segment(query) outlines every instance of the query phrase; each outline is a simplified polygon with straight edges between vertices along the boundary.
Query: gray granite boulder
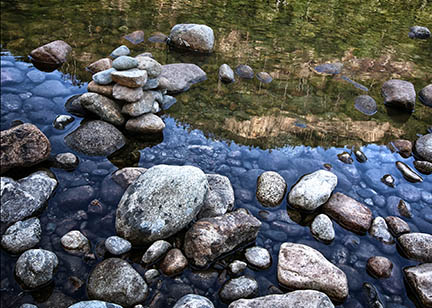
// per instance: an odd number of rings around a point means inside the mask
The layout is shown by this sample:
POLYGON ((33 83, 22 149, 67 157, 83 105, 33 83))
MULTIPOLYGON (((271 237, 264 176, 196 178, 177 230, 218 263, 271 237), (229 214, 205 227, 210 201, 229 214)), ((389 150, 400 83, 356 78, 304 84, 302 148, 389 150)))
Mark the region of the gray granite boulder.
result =
POLYGON ((222 301, 227 302, 231 302, 243 298, 249 298, 254 296, 258 294, 258 284, 256 280, 252 278, 244 276, 228 280, 222 287, 219 294, 222 301))
POLYGON ((176 47, 204 53, 209 53, 213 51, 214 43, 214 35, 213 30, 209 27, 205 25, 197 24, 177 24, 172 28, 169 36, 170 44, 176 47))
POLYGON ((162 240, 158 240, 153 243, 146 251, 143 256, 141 261, 145 264, 149 264, 154 262, 156 261, 166 253, 172 246, 169 242, 162 240))
POLYGON ((267 249, 260 247, 257 246, 246 249, 245 256, 245 257, 249 264, 250 264, 254 267, 261 269, 265 269, 271 266, 271 257, 269 252, 267 249))
POLYGON ((409 267, 404 269, 405 276, 406 276, 408 283, 414 291, 421 303, 425 307, 432 307, 432 263, 426 263, 417 266, 409 267))
POLYGON ((24 252, 18 259, 15 268, 15 274, 27 288, 33 289, 44 285, 51 281, 53 277, 54 273, 57 268, 59 262, 57 256, 52 252, 47 250, 41 249, 31 249, 24 252))
POLYGON ((432 235, 425 233, 408 233, 400 236, 398 239, 400 246, 408 258, 414 259, 423 262, 432 262, 432 235))
POLYGON ((5 177, 0 177, 1 185, 1 207, 0 211, 1 222, 8 225, 35 215, 38 212, 45 206, 47 201, 53 192, 57 185, 57 181, 52 173, 45 171, 38 171, 25 178, 15 181, 11 178, 5 177))
POLYGON ((193 294, 187 294, 178 300, 173 307, 174 308, 214 308, 213 304, 210 300, 205 297, 199 295, 193 294))
POLYGON ((111 76, 114 82, 123 86, 133 88, 139 88, 144 86, 147 82, 147 72, 143 70, 137 69, 131 69, 127 70, 114 72, 111 73, 111 76))
POLYGON ((66 144, 71 148, 87 155, 106 156, 110 155, 124 146, 126 142, 124 135, 114 126, 112 124, 98 120, 92 120, 81 124, 77 129, 65 137, 66 144))
POLYGON ((231 83, 235 81, 234 72, 231 67, 227 64, 222 64, 219 69, 219 79, 224 82, 227 83, 231 83))
POLYGON ((122 306, 115 304, 102 301, 92 300, 90 301, 82 301, 74 304, 68 307, 69 308, 123 308, 122 306))
POLYGON ((61 40, 57 40, 39 47, 31 51, 30 55, 35 61, 50 64, 60 64, 66 62, 67 56, 72 49, 70 45, 65 42, 61 40))
POLYGON ((239 209, 235 211, 221 216, 202 219, 196 222, 187 232, 185 236, 184 251, 187 257, 193 259, 195 266, 203 267, 225 253, 229 252, 240 245, 248 243, 255 240, 261 225, 260 221, 250 214, 244 209, 239 209))
POLYGON ((129 119, 126 123, 125 128, 127 131, 136 133, 147 134, 161 133, 165 127, 165 124, 161 118, 156 115, 152 113, 148 113, 142 115, 138 117, 129 119))
POLYGON ((327 242, 332 241, 335 237, 335 233, 332 222, 328 216, 324 214, 320 214, 316 216, 312 222, 311 227, 311 231, 314 236, 319 239, 325 242, 327 242))
POLYGON ((409 111, 413 111, 415 106, 416 96, 415 88, 412 83, 405 81, 396 79, 392 79, 384 83, 382 87, 382 94, 384 98, 384 102, 386 105, 395 107, 409 111))
POLYGON ((125 120, 121 112, 119 105, 115 101, 108 98, 100 94, 88 92, 81 95, 79 99, 82 106, 86 109, 95 114, 101 118, 101 120, 105 121, 114 125, 120 126, 124 124, 125 120))
POLYGON ((323 170, 319 170, 303 176, 291 189, 288 195, 288 201, 291 206, 302 210, 311 211, 316 209, 327 201, 337 184, 337 176, 329 171, 323 170))
POLYGON ((138 62, 138 69, 147 71, 148 77, 150 79, 158 78, 162 71, 162 65, 158 62, 150 57, 144 56, 137 56, 136 59, 138 62))
POLYGON ((149 169, 127 188, 118 206, 116 214, 116 230, 119 235, 135 244, 143 244, 166 238, 181 230, 195 218, 201 208, 208 189, 207 177, 200 169, 190 166, 176 166, 158 165, 149 169))
POLYGON ((320 252, 306 245, 293 243, 283 243, 280 248, 277 271, 277 276, 279 283, 290 289, 312 289, 326 293, 329 297, 341 302, 345 300, 348 295, 348 282, 345 273, 326 259, 320 252))
POLYGON ((206 80, 207 76, 205 72, 198 66, 194 64, 178 63, 173 64, 162 65, 162 72, 160 77, 165 79, 166 81, 165 87, 168 93, 178 93, 183 92, 189 89, 191 85, 206 80))
POLYGON ((132 306, 144 301, 148 293, 148 287, 145 281, 135 269, 127 262, 118 258, 109 258, 96 265, 96 266, 89 276, 87 287, 87 292, 90 299, 94 299, 111 302, 117 304, 128 307, 132 306))
POLYGON ((425 87, 419 92, 419 99, 423 104, 427 106, 432 107, 432 84, 430 84, 425 87))
POLYGON ((209 188, 202 207, 198 215, 198 219, 209 217, 219 216, 224 214, 228 211, 232 211, 234 204, 234 191, 232 187, 231 183, 228 177, 222 175, 216 174, 206 174, 209 185, 209 188))
POLYGON ((283 200, 287 189, 287 185, 283 177, 276 172, 272 171, 268 171, 263 173, 258 177, 257 184, 256 196, 260 203, 266 206, 274 207, 279 205, 283 200))
POLYGON ((41 239, 42 231, 39 219, 34 217, 23 221, 19 221, 9 227, 3 235, 1 239, 1 246, 6 250, 14 254, 18 254, 34 247, 38 245, 41 239))
POLYGON ((269 295, 252 299, 242 299, 232 302, 227 308, 335 308, 329 297, 324 293, 313 290, 298 290, 284 294, 269 295))
POLYGON ((417 140, 415 144, 415 148, 418 155, 427 161, 432 162, 432 133, 424 135, 418 139, 417 140))

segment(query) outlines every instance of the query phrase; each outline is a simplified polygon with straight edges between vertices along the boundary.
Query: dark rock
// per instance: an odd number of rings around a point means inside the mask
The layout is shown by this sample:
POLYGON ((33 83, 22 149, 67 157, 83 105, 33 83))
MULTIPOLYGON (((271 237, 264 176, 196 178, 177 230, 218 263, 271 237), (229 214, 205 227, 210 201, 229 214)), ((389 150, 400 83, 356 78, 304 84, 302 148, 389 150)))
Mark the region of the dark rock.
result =
POLYGON ((204 53, 209 53, 213 51, 214 43, 214 35, 213 30, 209 27, 205 25, 195 24, 176 24, 171 30, 169 37, 169 43, 174 46, 178 48, 201 52, 204 53))
POLYGON ((87 66, 87 69, 94 74, 112 68, 112 60, 109 58, 103 58, 94 62, 87 66))
POLYGON ((81 95, 74 95, 67 100, 65 104, 65 109, 70 113, 77 116, 82 117, 90 116, 92 112, 90 112, 83 107, 79 99, 81 95))
POLYGON ((358 162, 363 163, 367 161, 367 157, 366 156, 361 150, 357 149, 356 150, 355 148, 354 153, 358 162))
POLYGON ((19 257, 15 266, 15 274, 26 287, 32 289, 42 286, 46 284, 52 280, 54 273, 57 268, 59 262, 57 256, 53 252, 41 249, 31 249, 26 251, 19 257))
POLYGON ((403 251, 407 256, 409 258, 417 260, 423 262, 432 262, 432 235, 425 233, 408 233, 400 236, 398 239, 399 244, 403 251))
POLYGON ((417 170, 422 173, 428 175, 432 173, 432 162, 424 161, 414 161, 414 165, 417 170))
POLYGON ((432 107, 432 84, 430 84, 425 87, 419 92, 419 99, 423 104, 427 106, 432 107))
POLYGON ((235 81, 234 73, 230 66, 227 64, 222 64, 219 68, 219 74, 218 72, 219 79, 223 82, 227 83, 231 83, 235 81))
POLYGON ((354 107, 361 112, 369 116, 374 115, 377 111, 377 105, 374 99, 371 97, 367 95, 361 95, 356 97, 354 103, 354 107))
POLYGON ((74 121, 74 119, 72 116, 66 115, 60 115, 58 116, 57 116, 53 123, 53 126, 57 129, 63 130, 66 126, 74 121))
MULTIPOLYGON (((165 79, 166 83, 165 87, 169 93, 178 93, 183 92, 189 89, 191 85, 203 81, 207 79, 207 75, 201 68, 194 64, 177 63, 175 64, 168 64, 162 66, 162 72, 160 77, 165 79)), ((160 84, 162 80, 161 78, 160 84)))
POLYGON ((404 272, 407 278, 409 284, 414 291, 417 296, 424 307, 432 307, 432 264, 427 263, 416 266, 410 267, 404 269, 404 272))
POLYGON ((409 111, 413 111, 415 106, 416 94, 413 84, 409 82, 397 79, 393 79, 385 82, 382 87, 382 94, 384 98, 384 102, 386 105, 395 107, 409 111))
POLYGON ((353 162, 353 160, 351 156, 348 152, 343 152, 337 155, 339 160, 347 164, 352 164, 353 162))
POLYGON ((384 257, 379 256, 375 256, 370 258, 369 258, 367 262, 367 270, 373 277, 380 278, 389 278, 391 275, 393 267, 393 263, 388 259, 384 257))
POLYGON ((404 221, 400 218, 395 216, 389 216, 385 218, 385 220, 392 234, 396 237, 397 237, 405 233, 409 233, 411 231, 409 225, 404 221))
POLYGON ((60 64, 66 62, 68 53, 72 51, 72 47, 64 41, 60 40, 55 41, 51 42, 35 49, 30 52, 30 55, 35 61, 50 64, 60 64))
POLYGON ((427 27, 419 26, 414 26, 410 28, 409 36, 410 38, 425 39, 429 38, 431 36, 431 32, 430 31, 427 27))
POLYGON ((395 140, 388 144, 388 148, 393 152, 398 152, 402 157, 407 158, 410 156, 411 156, 412 150, 412 145, 411 141, 402 139, 397 139, 399 140, 395 140))
POLYGON ((247 298, 254 297, 258 292, 258 284, 256 280, 252 278, 242 276, 237 278, 231 279, 224 284, 221 289, 219 294, 222 301, 227 302, 231 302, 243 298, 247 298))
POLYGON ((26 220, 17 222, 8 228, 1 238, 1 246, 6 250, 14 254, 19 254, 38 245, 41 239, 42 229, 38 218, 31 218, 26 220))
POLYGON ((238 65, 235 69, 236 74, 238 75, 242 78, 247 79, 253 79, 254 75, 254 71, 253 70, 250 66, 246 65, 238 65))
POLYGON ((384 308, 384 306, 379 296, 379 294, 375 286, 369 283, 364 283, 363 286, 363 290, 366 295, 366 299, 369 306, 369 307, 378 308, 384 308))
POLYGON ((411 218, 412 216, 411 210, 411 206, 403 200, 401 198, 397 206, 398 210, 400 214, 401 215, 407 218, 411 218))
POLYGON ((179 274, 180 273, 186 268, 188 264, 187 260, 183 254, 180 249, 174 248, 170 250, 169 250, 167 254, 165 256, 160 266, 161 271, 166 275, 170 276, 179 274))
POLYGON ((399 161, 397 161, 396 164, 396 166, 402 174, 405 179, 409 181, 414 183, 417 182, 422 182, 423 180, 424 179, 411 168, 411 167, 404 163, 399 161))

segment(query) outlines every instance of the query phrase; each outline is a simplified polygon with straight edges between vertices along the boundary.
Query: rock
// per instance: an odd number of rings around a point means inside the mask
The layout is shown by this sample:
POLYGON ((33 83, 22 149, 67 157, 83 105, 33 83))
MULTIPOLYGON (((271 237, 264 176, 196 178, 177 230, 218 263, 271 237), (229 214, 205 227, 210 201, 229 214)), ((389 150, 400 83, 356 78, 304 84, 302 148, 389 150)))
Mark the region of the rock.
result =
POLYGON ((240 299, 231 303, 228 308, 294 308, 334 308, 333 304, 326 294, 315 290, 299 290, 291 292, 285 294, 269 295, 252 299, 240 299))
POLYGON ((66 62, 68 53, 72 51, 72 47, 64 41, 60 40, 54 41, 39 47, 31 51, 30 55, 35 61, 44 63, 57 65, 66 62))
POLYGON ((140 88, 144 86, 146 84, 147 80, 147 72, 142 70, 136 69, 129 69, 131 70, 126 70, 114 72, 111 73, 111 76, 114 82, 123 86, 131 88, 140 88))
POLYGON ((74 170, 79 164, 79 160, 77 156, 75 154, 71 153, 59 153, 54 157, 53 166, 53 167, 68 170, 74 170))
POLYGON ((46 284, 52 280, 55 271, 58 265, 58 259, 56 255, 52 252, 47 250, 41 249, 31 249, 24 252, 18 259, 15 266, 15 274, 26 287, 32 289, 42 286, 46 284))
POLYGON ((8 228, 1 238, 1 246, 6 250, 11 253, 15 254, 19 254, 38 245, 41 239, 42 229, 38 218, 31 218, 26 220, 17 222, 8 228))
POLYGON ((49 98, 53 97, 62 96, 67 96, 71 94, 70 89, 66 87, 63 83, 58 80, 47 80, 30 90, 36 96, 40 96, 49 98))
POLYGON ((401 80, 396 79, 392 79, 384 83, 382 87, 382 94, 384 98, 384 102, 386 105, 404 109, 408 111, 413 111, 415 106, 416 94, 413 84, 409 82, 401 80))
POLYGON ((159 79, 157 78, 150 79, 148 78, 146 83, 143 87, 144 92, 145 91, 155 89, 159 87, 159 79))
POLYGON ((169 250, 167 254, 165 256, 160 266, 161 271, 166 275, 170 276, 179 274, 180 273, 187 267, 188 263, 187 259, 185 257, 181 251, 177 248, 172 248, 174 249, 169 250))
POLYGON ((397 237, 405 233, 409 233, 411 231, 409 225, 404 221, 398 217, 394 216, 389 216, 385 218, 385 220, 392 234, 396 237, 397 237))
POLYGON ((409 36, 410 38, 425 39, 429 38, 431 36, 431 32, 430 31, 427 27, 418 26, 414 26, 410 28, 409 36))
POLYGON ((109 258, 96 265, 96 266, 89 276, 87 288, 88 296, 91 299, 104 300, 124 306, 129 307, 144 301, 148 293, 148 288, 146 283, 140 275, 130 264, 123 260, 118 258, 109 258))
POLYGON ((400 236, 398 239, 400 246, 408 258, 417 260, 423 262, 432 262, 432 235, 425 233, 408 233, 400 236))
POLYGON ((14 127, 10 129, 1 131, 0 136, 1 151, 0 158, 1 172, 2 174, 12 168, 19 167, 28 167, 41 162, 47 159, 51 151, 51 146, 47 137, 33 124, 26 123, 14 127))
POLYGON ((190 88, 190 86, 196 83, 203 81, 207 79, 207 75, 201 68, 194 64, 178 63, 173 64, 162 65, 162 70, 160 82, 160 88, 162 81, 162 76, 166 81, 165 87, 169 94, 174 93, 178 93, 186 91, 190 88))
POLYGON ((134 58, 129 56, 118 56, 112 63, 112 67, 119 71, 127 70, 131 69, 136 68, 138 67, 138 63, 137 59, 134 58))
POLYGON ((138 69, 147 71, 148 77, 149 79, 153 79, 159 77, 162 72, 162 65, 158 62, 150 57, 146 56, 138 56, 134 58, 138 61, 138 69))
MULTIPOLYGON (((20 70, 16 68, 12 67, 1 67, 1 72, 0 70, 1 75, 1 79, 0 83, 2 87, 5 86, 10 85, 17 84, 21 83, 24 79, 24 76, 20 70)), ((2 100, 2 108, 3 106, 3 98, 2 100)))
POLYGON ((153 243, 147 250, 144 254, 141 261, 145 264, 149 264, 154 262, 156 261, 166 253, 172 246, 169 242, 162 240, 158 240, 153 243))
POLYGON ((343 152, 337 155, 339 160, 347 164, 351 164, 353 163, 353 159, 352 159, 350 154, 349 153, 345 151, 346 152, 343 152))
POLYGON ((236 74, 238 75, 242 78, 247 79, 253 79, 254 75, 254 71, 253 70, 250 66, 246 65, 238 65, 235 69, 236 74))
POLYGON ((403 200, 401 199, 399 202, 397 207, 400 214, 401 215, 407 218, 411 218, 412 216, 411 210, 411 206, 403 200))
POLYGON ((214 35, 213 30, 209 27, 205 25, 197 24, 177 24, 172 28, 169 37, 169 43, 178 48, 186 49, 200 52, 205 53, 209 53, 213 51, 214 43, 214 35))
POLYGON ((18 308, 38 308, 36 305, 30 304, 23 304, 18 308))
POLYGON ((394 188, 395 180, 391 174, 386 174, 381 178, 381 182, 385 184, 390 187, 394 188))
POLYGON ((278 282, 290 289, 312 289, 326 293, 329 297, 341 302, 345 300, 348 295, 348 282, 345 273, 327 260, 321 253, 314 249, 305 245, 292 243, 283 243, 280 248, 277 272, 278 282))
POLYGON ((432 162, 432 132, 428 134, 424 135, 417 140, 415 144, 415 148, 418 155, 422 158, 427 161, 432 162))
POLYGON ((424 307, 432 307, 432 263, 426 263, 419 265, 415 266, 406 268, 404 270, 408 283, 414 291, 417 296, 424 307))
POLYGON ((366 156, 362 151, 358 149, 354 149, 354 153, 358 162, 363 163, 367 161, 367 157, 366 156))
POLYGON ((64 249, 69 253, 75 255, 84 255, 90 252, 90 243, 88 239, 79 231, 77 230, 73 230, 64 235, 61 239, 61 243, 64 249))
POLYGON ((96 193, 94 188, 90 185, 80 185, 82 186, 69 187, 62 192, 62 196, 61 205, 64 209, 71 209, 75 210, 80 208, 83 204, 87 204, 91 202, 94 198, 96 193))
POLYGON ((381 300, 380 300, 378 292, 374 285, 373 285, 369 283, 364 283, 363 286, 363 290, 365 294, 368 305, 368 307, 379 308, 384 308, 384 306, 381 300))
POLYGON ((261 82, 266 84, 270 83, 273 80, 270 74, 266 72, 260 72, 256 74, 257 79, 261 82))
POLYGON ((65 104, 65 109, 70 113, 77 116, 82 117, 90 116, 92 114, 82 106, 79 99, 81 95, 75 95, 71 97, 70 97, 65 104))
POLYGON ((125 189, 132 183, 142 174, 148 170, 146 168, 136 167, 126 167, 116 171, 112 176, 112 179, 118 184, 125 189))
POLYGON ((370 228, 369 232, 373 237, 386 244, 393 244, 394 240, 388 229, 387 225, 383 217, 377 216, 373 221, 370 228))
POLYGON ((93 120, 81 124, 76 130, 65 137, 65 142, 69 147, 87 155, 95 155, 108 156, 121 148, 126 144, 126 139, 120 131, 111 124, 98 120, 93 120))
POLYGON ((205 218, 198 221, 187 231, 185 238, 184 251, 187 257, 192 259, 195 265, 201 267, 205 266, 221 255, 228 252, 241 245, 250 242, 255 239, 261 225, 260 221, 243 209, 240 209, 222 216, 209 218, 205 218))
POLYGON ((174 308, 214 308, 213 304, 210 300, 205 297, 199 295, 193 294, 188 294, 179 299, 173 307, 174 308))
POLYGON ((117 256, 128 252, 132 249, 132 246, 130 242, 120 237, 116 236, 109 236, 105 241, 105 248, 112 254, 117 256))
POLYGON ((272 207, 277 206, 282 202, 285 195, 287 189, 287 185, 283 177, 276 172, 272 171, 268 171, 263 173, 258 177, 257 184, 257 188, 256 195, 261 204, 272 207))
POLYGON ((364 234, 369 230, 372 220, 372 214, 371 210, 364 205, 353 199, 341 193, 335 192, 323 207, 323 212, 333 219, 339 224, 343 227, 349 230, 359 234, 364 234))
POLYGON ((32 216, 39 212, 45 205, 57 185, 57 181, 51 173, 46 171, 39 171, 17 181, 7 177, 1 177, 1 222, 8 225, 32 216))
POLYGON ((87 66, 87 69, 94 74, 112 68, 112 60, 109 58, 103 58, 94 62, 87 66))
POLYGON ((373 277, 378 278, 389 278, 391 275, 393 267, 393 263, 388 259, 385 257, 379 256, 375 256, 368 259, 366 268, 367 270, 373 277))
POLYGON ((409 181, 414 183, 417 182, 422 182, 423 180, 423 178, 418 174, 410 167, 406 164, 402 162, 398 161, 396 162, 396 166, 402 174, 405 179, 409 181))
POLYGON ((366 115, 370 116, 374 115, 377 111, 377 105, 375 100, 371 97, 367 95, 361 95, 356 97, 354 103, 354 107, 359 111, 366 115))
POLYGON ((329 171, 323 170, 319 170, 312 173, 304 175, 292 188, 288 195, 288 201, 290 205, 301 210, 312 211, 316 209, 327 201, 337 184, 337 176, 329 171))
POLYGON ((144 93, 141 87, 135 88, 126 87, 119 84, 115 84, 113 88, 113 97, 118 100, 124 101, 130 103, 136 102, 143 98, 144 94, 144 93))
POLYGON ((119 235, 135 244, 142 244, 152 242, 159 239, 164 239, 176 233, 182 229, 192 221, 198 213, 201 208, 208 188, 208 184, 206 176, 200 169, 190 166, 176 166, 158 165, 149 169, 130 185, 123 196, 118 206, 116 214, 116 230, 119 235))
POLYGON ((319 65, 313 68, 314 71, 319 74, 328 75, 335 75, 341 73, 343 66, 343 64, 341 63, 335 62, 337 63, 327 63, 319 65))
POLYGON ((249 264, 259 269, 265 269, 271 266, 271 259, 270 254, 267 249, 260 247, 256 247, 246 249, 245 256, 245 257, 249 264))
POLYGON ((81 301, 70 306, 67 308, 123 308, 122 306, 111 303, 106 302, 102 301, 92 300, 90 301, 81 301))
POLYGON ((168 109, 173 105, 175 104, 177 100, 173 96, 165 95, 163 97, 163 101, 161 105, 161 107, 163 110, 167 110, 168 109))
POLYGON ((149 284, 155 280, 160 274, 158 270, 154 269, 149 269, 151 270, 147 270, 144 275, 146 282, 149 284))
POLYGON ((113 86, 112 84, 104 85, 100 85, 93 81, 91 81, 88 85, 87 90, 89 91, 87 92, 92 92, 100 94, 110 98, 114 98, 113 95, 113 86))
POLYGON ((60 115, 58 116, 57 116, 53 123, 53 126, 57 129, 63 130, 66 126, 74 121, 74 119, 72 116, 66 115, 60 115))
POLYGON ((216 174, 208 174, 206 175, 209 186, 203 205, 198 215, 198 219, 219 216, 224 215, 228 211, 232 211, 234 204, 234 191, 232 187, 231 183, 228 177, 222 175, 216 174))
POLYGON ((432 162, 424 161, 414 161, 414 165, 417 170, 422 173, 427 175, 432 174, 432 162))
POLYGON ((314 219, 311 225, 311 231, 314 236, 320 240, 327 242, 332 241, 335 237, 335 233, 332 222, 328 216, 324 214, 318 214, 314 219))
POLYGON ((123 105, 122 109, 122 113, 126 114, 132 117, 137 117, 144 114, 152 112, 152 108, 155 101, 155 96, 152 92, 154 91, 145 91, 142 98, 139 101, 123 105))
POLYGON ((222 64, 219 68, 219 79, 223 82, 227 83, 231 83, 235 81, 234 73, 230 66, 227 64, 222 64))
POLYGON ((123 36, 123 38, 124 38, 130 42, 135 45, 143 42, 144 40, 144 31, 140 30, 137 30, 127 35, 123 36))
POLYGON ((252 278, 242 276, 237 278, 231 279, 224 284, 221 289, 219 294, 222 301, 227 302, 231 302, 243 298, 249 298, 254 296, 258 294, 258 284, 256 280, 252 278))
POLYGON ((113 82, 111 75, 112 73, 116 71, 116 69, 114 68, 109 68, 109 69, 95 73, 92 77, 93 80, 96 84, 101 85, 107 85, 113 82))
POLYGON ((126 123, 125 127, 127 131, 138 133, 147 134, 158 133, 162 132, 165 127, 165 124, 161 118, 156 115, 151 113, 147 113, 140 116, 136 118, 129 119, 126 123))
POLYGON ((419 99, 423 104, 427 106, 432 107, 432 84, 430 84, 425 87, 419 92, 419 99))
POLYGON ((112 52, 110 56, 115 59, 116 58, 122 56, 126 56, 130 54, 130 51, 128 47, 124 45, 121 45, 113 51, 112 52))
POLYGON ((121 112, 120 108, 116 102, 102 95, 95 93, 84 93, 80 98, 81 105, 88 110, 101 118, 101 120, 108 122, 114 125, 120 126, 124 124, 125 120, 121 112))
POLYGON ((412 145, 411 141, 402 139, 397 139, 399 140, 395 140, 388 144, 388 148, 393 152, 398 152, 402 157, 407 158, 412 155, 412 145))
POLYGON ((236 260, 234 261, 228 265, 230 272, 236 275, 240 274, 240 273, 246 269, 247 265, 247 263, 242 261, 236 260))

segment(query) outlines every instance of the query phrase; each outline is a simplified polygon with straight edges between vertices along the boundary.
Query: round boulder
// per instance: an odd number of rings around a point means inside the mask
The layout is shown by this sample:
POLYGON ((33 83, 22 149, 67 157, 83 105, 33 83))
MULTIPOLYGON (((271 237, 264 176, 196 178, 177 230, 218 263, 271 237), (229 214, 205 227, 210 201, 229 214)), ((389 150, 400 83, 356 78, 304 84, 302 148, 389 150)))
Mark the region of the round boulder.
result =
POLYGON ((214 35, 213 30, 209 27, 205 25, 197 24, 176 24, 171 30, 169 37, 170 43, 176 47, 184 49, 187 49, 204 53, 209 53, 213 51, 214 43, 214 35))

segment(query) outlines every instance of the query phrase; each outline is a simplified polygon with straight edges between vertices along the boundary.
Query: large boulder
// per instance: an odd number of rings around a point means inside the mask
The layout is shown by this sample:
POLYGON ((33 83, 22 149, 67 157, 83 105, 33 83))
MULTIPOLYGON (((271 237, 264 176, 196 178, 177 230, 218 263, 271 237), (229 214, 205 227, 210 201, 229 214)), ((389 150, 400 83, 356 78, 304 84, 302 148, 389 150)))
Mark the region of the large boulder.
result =
POLYGON ((180 63, 173 64, 162 65, 162 72, 160 76, 162 79, 162 77, 167 81, 165 86, 169 94, 170 93, 178 93, 183 92, 189 89, 191 85, 206 80, 207 76, 205 72, 198 66, 194 64, 180 63))
POLYGON ((57 40, 39 47, 31 51, 30 55, 35 61, 50 64, 57 65, 66 62, 67 57, 68 53, 72 50, 71 46, 65 42, 61 40, 57 40))
POLYGON ((337 176, 331 172, 324 170, 319 170, 303 176, 291 189, 288 195, 288 201, 290 205, 301 210, 312 211, 316 209, 327 201, 337 184, 337 176))
POLYGON ((432 263, 427 263, 416 266, 410 267, 404 269, 404 272, 407 278, 408 282, 411 287, 415 292, 420 301, 424 307, 432 307, 432 263))
POLYGON ((232 302, 227 308, 299 308, 334 308, 334 305, 326 294, 315 290, 299 290, 291 292, 285 294, 269 295, 252 299, 242 299, 232 302))
POLYGON ((386 105, 395 107, 409 111, 413 111, 415 106, 416 96, 414 85, 412 83, 405 81, 396 79, 392 79, 385 82, 382 87, 382 94, 384 98, 384 102, 386 105))
POLYGON ((364 205, 357 201, 341 193, 337 192, 331 196, 331 198, 323 205, 323 212, 333 219, 339 224, 343 227, 347 229, 356 233, 362 234, 366 233, 369 229, 371 225, 372 221, 372 213, 370 209, 364 205))
POLYGON ((235 211, 221 216, 209 218, 205 218, 198 221, 186 232, 185 239, 184 250, 187 257, 193 259, 195 266, 203 267, 225 253, 229 252, 240 245, 248 243, 255 240, 261 225, 260 221, 243 209, 239 209, 235 211))
POLYGON ((144 301, 148 293, 148 287, 145 281, 135 269, 127 262, 118 258, 109 258, 98 264, 91 273, 88 279, 87 291, 89 298, 106 301, 128 307, 132 306, 144 301))
POLYGON ((39 171, 17 181, 7 177, 1 177, 1 223, 8 225, 35 215, 38 212, 46 205, 46 202, 53 192, 57 185, 57 181, 51 173, 46 171, 39 171))
POLYGON ((208 182, 205 174, 198 168, 191 166, 176 166, 158 165, 149 169, 128 187, 119 203, 116 215, 116 230, 119 235, 135 244, 143 244, 166 238, 176 233, 185 227, 195 218, 202 206, 208 187, 208 182))
POLYGON ((234 203, 235 198, 233 189, 230 181, 228 177, 222 175, 216 174, 206 174, 209 185, 209 188, 201 210, 198 215, 198 219, 209 217, 220 216, 224 214, 228 211, 232 210, 234 203))
POLYGON ((423 262, 432 262, 432 235, 425 233, 408 233, 400 236, 398 239, 400 246, 408 258, 414 259, 423 262))
POLYGON ((415 148, 418 155, 427 161, 432 162, 432 133, 424 135, 417 140, 415 144, 415 148))
POLYGON ((126 142, 126 140, 122 133, 113 125, 103 121, 97 120, 93 120, 81 124, 77 129, 65 137, 65 142, 69 147, 87 155, 98 155, 105 156, 109 155, 123 147, 126 142))
POLYGON ((320 252, 306 245, 293 243, 283 243, 280 248, 277 270, 277 276, 279 283, 290 289, 312 289, 326 293, 329 297, 338 301, 344 301, 348 295, 348 282, 345 273, 326 259, 320 252))
POLYGON ((41 239, 42 229, 38 218, 34 217, 23 221, 19 221, 14 224, 8 228, 4 234, 1 239, 1 246, 8 251, 15 254, 18 254, 25 251, 38 245, 41 239))
POLYGON ((89 92, 90 93, 84 93, 79 99, 82 106, 91 112, 99 116, 102 120, 118 126, 123 125, 125 120, 122 114, 119 105, 115 101, 110 99, 103 95, 89 92))
POLYGON ((214 45, 214 35, 213 30, 209 27, 205 25, 195 24, 176 24, 171 30, 169 37, 170 43, 176 47, 204 53, 208 53, 212 52, 214 45))
POLYGON ((51 146, 47 137, 33 124, 26 123, 6 130, 1 131, 0 136, 1 151, 0 158, 0 173, 3 173, 14 167, 26 167, 34 165, 45 160, 49 157, 51 150, 51 146))

